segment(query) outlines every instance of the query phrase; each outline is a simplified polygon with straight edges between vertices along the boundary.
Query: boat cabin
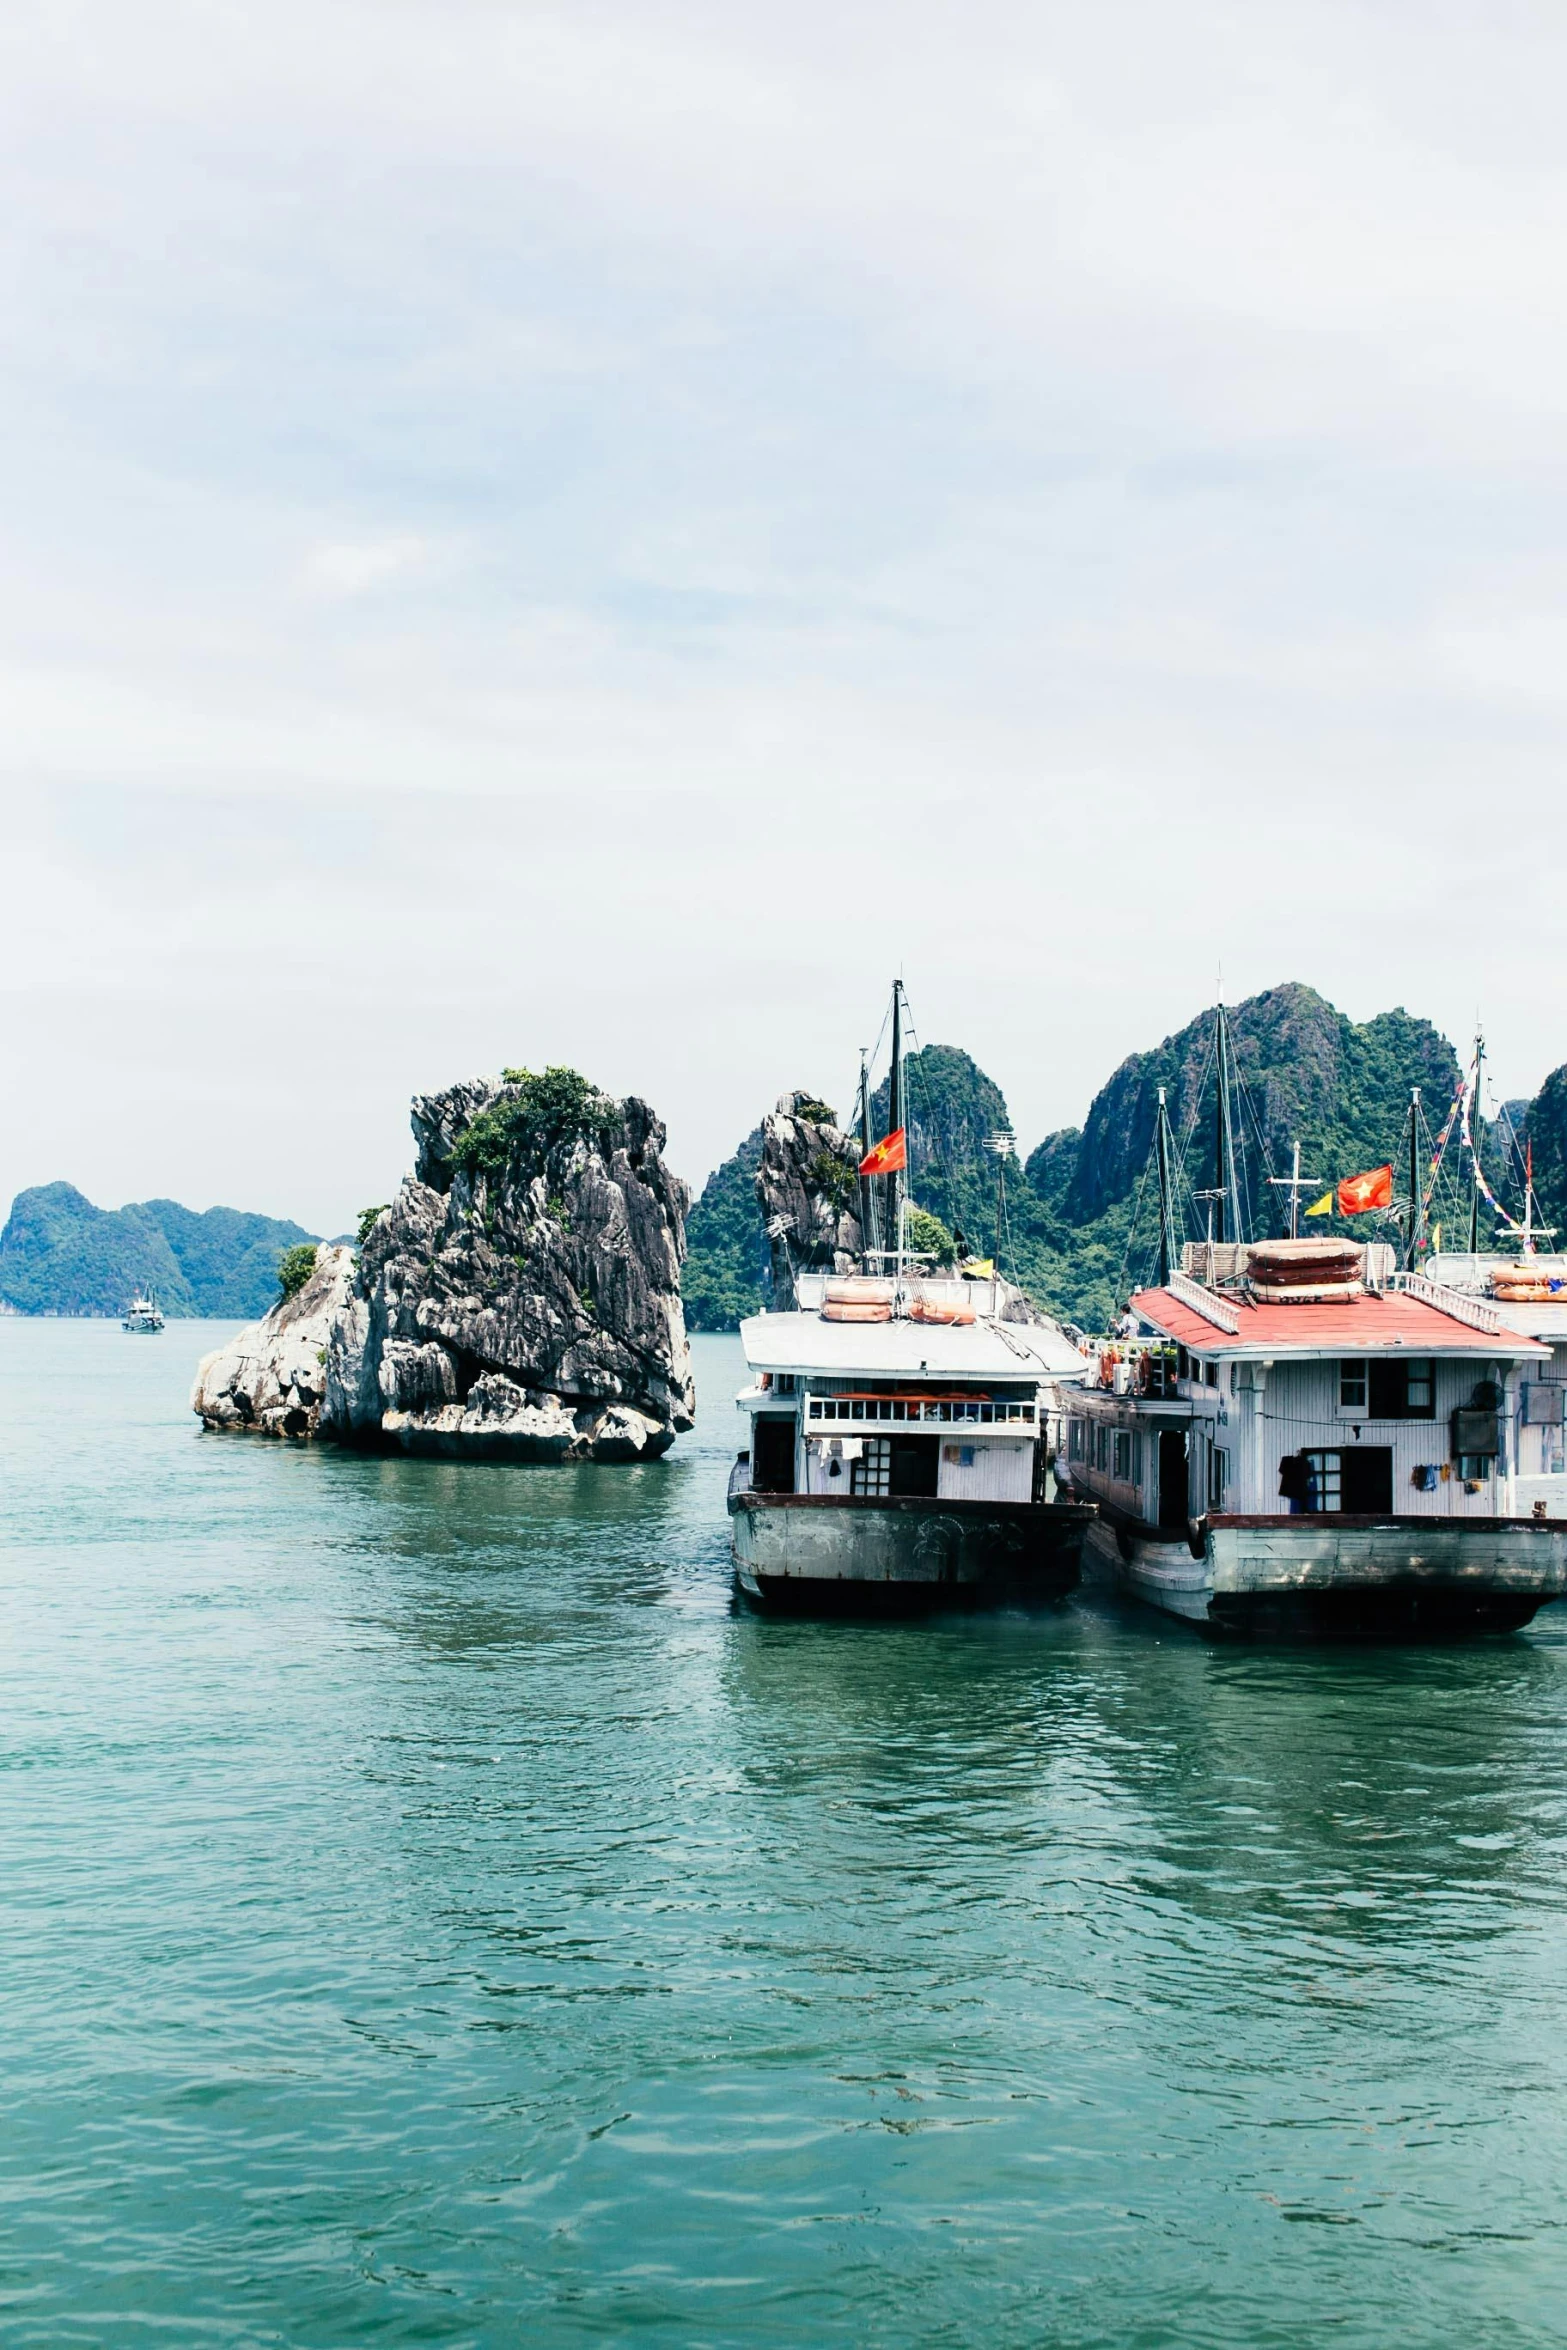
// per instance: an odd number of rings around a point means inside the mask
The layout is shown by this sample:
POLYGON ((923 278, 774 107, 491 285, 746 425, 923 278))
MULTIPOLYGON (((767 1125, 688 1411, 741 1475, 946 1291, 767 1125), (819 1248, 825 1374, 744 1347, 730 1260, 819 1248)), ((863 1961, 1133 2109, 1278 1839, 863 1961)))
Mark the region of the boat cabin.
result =
POLYGON ((926 1278, 907 1284, 906 1312, 894 1319, 872 1282, 815 1280, 802 1276, 796 1287, 801 1310, 755 1316, 740 1326, 752 1380, 736 1399, 749 1424, 745 1482, 753 1493, 872 1499, 901 1498, 1029 1503, 1042 1498, 1045 1436, 1054 1384, 1086 1378, 1090 1365, 1054 1325, 1003 1322, 974 1311, 973 1284, 926 1278))
POLYGON ((1305 1284, 1265 1277, 1273 1267, 1255 1261, 1241 1279, 1221 1288, 1180 1275, 1132 1298, 1140 1335, 1105 1343, 1088 1386, 1062 1404, 1065 1420, 1058 1477, 1121 1524, 1171 1540, 1205 1516, 1333 1514, 1497 1518, 1531 1513, 1543 1427, 1562 1427, 1540 1408, 1541 1389, 1560 1392, 1551 1347, 1514 1326, 1511 1308, 1416 1276, 1392 1276, 1374 1288, 1357 1279, 1305 1284))
POLYGON ((1521 1513, 1545 1499, 1551 1517, 1567 1517, 1567 1255, 1440 1254, 1429 1259, 1428 1276, 1451 1290, 1490 1301, 1513 1330, 1550 1348, 1550 1361, 1526 1373, 1521 1384, 1516 1432, 1516 1496, 1521 1513))

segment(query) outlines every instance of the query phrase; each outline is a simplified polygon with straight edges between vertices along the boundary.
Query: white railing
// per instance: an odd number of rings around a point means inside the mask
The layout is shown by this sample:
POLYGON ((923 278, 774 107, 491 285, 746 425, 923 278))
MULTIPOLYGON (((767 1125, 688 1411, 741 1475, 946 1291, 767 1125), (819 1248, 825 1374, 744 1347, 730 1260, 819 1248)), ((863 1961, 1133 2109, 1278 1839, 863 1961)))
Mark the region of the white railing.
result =
POLYGON ((1450 1289, 1420 1274, 1409 1273, 1398 1277, 1398 1287, 1402 1293, 1430 1305, 1450 1317, 1487 1334, 1500 1333, 1505 1326, 1502 1314, 1496 1306, 1478 1297, 1450 1289))
POLYGON ((806 1427, 875 1423, 942 1425, 1038 1427, 1038 1406, 1034 1400, 994 1400, 978 1398, 936 1398, 876 1396, 822 1396, 808 1394, 805 1399, 806 1427))
POLYGON ((1237 1335, 1241 1326, 1236 1309, 1181 1273, 1172 1273, 1167 1286, 1170 1295, 1226 1334, 1237 1335))

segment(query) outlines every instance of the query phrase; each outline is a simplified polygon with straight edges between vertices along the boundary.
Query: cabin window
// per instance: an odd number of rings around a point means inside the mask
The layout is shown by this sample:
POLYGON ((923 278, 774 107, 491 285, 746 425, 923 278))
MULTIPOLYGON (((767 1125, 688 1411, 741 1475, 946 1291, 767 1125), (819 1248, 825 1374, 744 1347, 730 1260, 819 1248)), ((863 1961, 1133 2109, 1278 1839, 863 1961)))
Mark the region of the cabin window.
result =
POLYGON ((1143 1479, 1143 1445, 1141 1429, 1137 1429, 1132 1432, 1132 1462, 1131 1473, 1132 1481, 1140 1487, 1143 1479))
POLYGON ((891 1443, 888 1438, 872 1437, 864 1440, 861 1457, 852 1464, 851 1493, 871 1498, 886 1497, 889 1491, 891 1443))
POLYGON ((1073 1419, 1069 1424, 1069 1458, 1079 1460, 1084 1459, 1084 1423, 1079 1419, 1073 1419))
POLYGON ((1495 1456, 1478 1454, 1461 1454, 1458 1463, 1458 1475, 1462 1482, 1477 1482, 1485 1480, 1496 1466, 1495 1456))
POLYGON ((1341 1492, 1341 1454, 1337 1451, 1307 1451, 1302 1456, 1306 1465, 1307 1491, 1304 1504, 1307 1513, 1338 1512, 1342 1509, 1341 1492))
POLYGON ((1341 1361, 1339 1368, 1339 1401, 1341 1408, 1365 1412, 1367 1401, 1366 1367, 1363 1361, 1341 1361))
POLYGON ((1211 1387, 1217 1387, 1219 1378, 1219 1367, 1217 1363, 1210 1360, 1204 1365, 1204 1377, 1207 1385, 1211 1387))
POLYGON ((1189 1375, 1190 1363, 1187 1351, 1184 1346, 1178 1346, 1176 1352, 1177 1379, 1184 1379, 1189 1375))
POLYGON ((1131 1477, 1131 1431, 1117 1430, 1114 1434, 1113 1476, 1120 1482, 1129 1482, 1131 1477))
POLYGON ((1222 1509, 1228 1481, 1228 1452, 1222 1448, 1212 1447, 1209 1453, 1208 1506, 1212 1509, 1222 1509))
POLYGON ((773 1376, 773 1388, 779 1395, 793 1395, 796 1391, 797 1380, 795 1374, 787 1373, 778 1373, 773 1376))
POLYGON ((1373 1419, 1434 1418, 1434 1387, 1433 1364, 1429 1358, 1373 1361, 1368 1366, 1368 1416, 1373 1419))
POLYGON ((1101 1470, 1106 1470, 1108 1466, 1109 1438, 1108 1424, 1102 1421, 1097 1424, 1095 1432, 1095 1448, 1094 1465, 1101 1470))

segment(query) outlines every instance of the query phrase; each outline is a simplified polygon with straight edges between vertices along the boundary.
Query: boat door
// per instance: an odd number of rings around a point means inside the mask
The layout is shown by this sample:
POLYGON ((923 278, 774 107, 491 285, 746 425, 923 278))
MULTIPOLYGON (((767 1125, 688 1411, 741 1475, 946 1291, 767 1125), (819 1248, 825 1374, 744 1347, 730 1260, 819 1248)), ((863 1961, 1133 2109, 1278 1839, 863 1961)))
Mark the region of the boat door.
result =
POLYGON ((753 1428, 752 1486, 756 1492, 791 1493, 795 1490, 795 1449, 796 1421, 792 1414, 758 1413, 753 1428))
POLYGON ((895 1436, 891 1438, 888 1491, 895 1496, 934 1497, 938 1494, 939 1472, 939 1444, 935 1438, 895 1436))
POLYGON ((1158 1522, 1161 1530, 1185 1534, 1189 1514, 1187 1441, 1184 1433, 1177 1429, 1163 1429, 1159 1434, 1158 1481, 1158 1522))
POLYGON ((1344 1512, 1379 1515, 1390 1514, 1393 1506, 1392 1449, 1384 1446, 1357 1446, 1340 1451, 1340 1509, 1344 1512))

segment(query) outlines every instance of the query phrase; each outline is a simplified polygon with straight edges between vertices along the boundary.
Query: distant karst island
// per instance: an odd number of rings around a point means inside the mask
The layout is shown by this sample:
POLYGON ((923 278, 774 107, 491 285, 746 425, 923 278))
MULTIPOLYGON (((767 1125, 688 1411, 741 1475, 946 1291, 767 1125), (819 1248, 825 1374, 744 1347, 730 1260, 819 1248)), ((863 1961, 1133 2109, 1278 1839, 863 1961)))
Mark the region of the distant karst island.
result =
POLYGON ((284 1249, 319 1238, 292 1221, 220 1206, 199 1213, 166 1198, 108 1210, 96 1206, 67 1181, 57 1181, 18 1192, 0 1237, 0 1307, 24 1315, 119 1317, 137 1294, 151 1295, 168 1318, 249 1318, 265 1311, 277 1298, 279 1258, 284 1249))

